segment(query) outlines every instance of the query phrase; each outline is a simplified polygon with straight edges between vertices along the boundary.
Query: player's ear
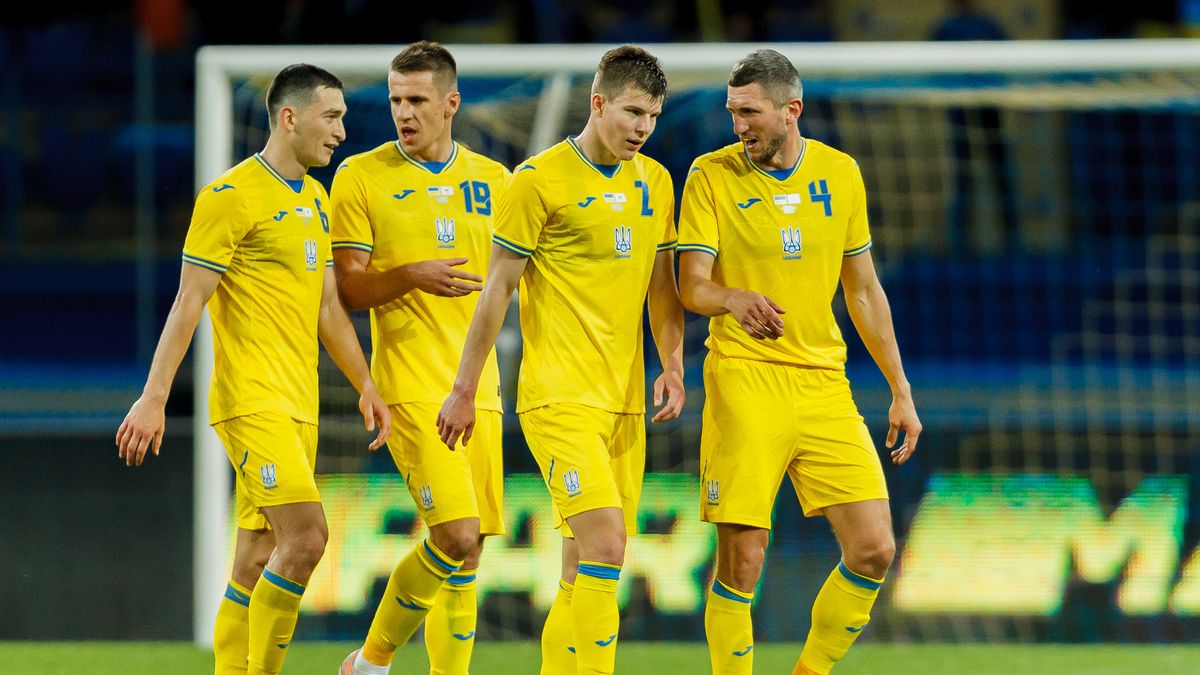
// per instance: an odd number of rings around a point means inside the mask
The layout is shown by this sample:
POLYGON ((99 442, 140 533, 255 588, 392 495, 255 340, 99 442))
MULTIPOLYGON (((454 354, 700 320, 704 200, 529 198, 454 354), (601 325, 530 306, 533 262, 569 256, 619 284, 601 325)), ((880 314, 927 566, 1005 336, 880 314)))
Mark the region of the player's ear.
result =
POLYGON ((447 96, 446 100, 445 117, 448 119, 454 115, 461 105, 461 95, 459 91, 454 91, 447 96))
POLYGON ((599 92, 593 92, 591 99, 591 106, 592 112, 598 116, 602 116, 606 100, 603 94, 599 92))
POLYGON ((280 108, 277 120, 277 126, 286 131, 294 131, 296 126, 297 111, 294 107, 285 105, 280 108))
POLYGON ((793 99, 787 103, 789 122, 797 120, 802 115, 803 104, 800 99, 793 99))

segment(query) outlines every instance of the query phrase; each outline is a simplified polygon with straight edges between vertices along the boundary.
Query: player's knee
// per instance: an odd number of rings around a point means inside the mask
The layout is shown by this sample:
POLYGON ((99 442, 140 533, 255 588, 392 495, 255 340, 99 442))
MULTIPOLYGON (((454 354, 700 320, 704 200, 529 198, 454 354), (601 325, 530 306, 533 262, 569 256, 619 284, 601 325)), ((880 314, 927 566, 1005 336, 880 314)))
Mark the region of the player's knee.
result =
POLYGON ((313 528, 292 536, 289 541, 280 543, 279 554, 290 568, 312 571, 318 564, 324 552, 328 536, 326 531, 322 528, 313 528))
POLYGON ((585 547, 581 546, 580 559, 585 560, 615 565, 623 565, 625 551, 627 539, 624 529, 619 529, 593 538, 585 547))
POLYGON ((893 537, 889 536, 868 543, 862 546, 851 556, 854 560, 846 563, 855 572, 877 579, 884 578, 893 561, 895 553, 895 543, 893 537))
POLYGON ((478 521, 474 519, 464 519, 435 527, 431 533, 431 538, 435 546, 448 556, 455 560, 466 560, 476 553, 479 546, 479 536, 480 530, 478 521))
POLYGON ((740 590, 749 590, 754 588, 758 581, 765 558, 765 549, 756 543, 748 543, 746 545, 738 546, 733 549, 728 561, 728 572, 732 585, 740 590))

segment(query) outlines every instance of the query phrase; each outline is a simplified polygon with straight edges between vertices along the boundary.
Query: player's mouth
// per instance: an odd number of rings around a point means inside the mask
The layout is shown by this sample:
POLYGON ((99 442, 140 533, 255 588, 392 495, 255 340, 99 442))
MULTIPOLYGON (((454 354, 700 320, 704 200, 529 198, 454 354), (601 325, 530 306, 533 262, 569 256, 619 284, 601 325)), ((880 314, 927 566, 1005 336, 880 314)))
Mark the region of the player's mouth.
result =
POLYGON ((401 140, 407 144, 415 140, 418 134, 416 129, 409 127, 401 127, 400 132, 401 140))
POLYGON ((644 141, 636 139, 626 139, 626 143, 631 149, 635 151, 639 150, 644 143, 644 141))
POLYGON ((747 151, 752 151, 756 148, 758 144, 758 140, 754 138, 746 137, 742 137, 741 140, 745 147, 747 151))
POLYGON ((335 151, 339 144, 337 143, 328 143, 323 146, 328 149, 331 154, 335 151))

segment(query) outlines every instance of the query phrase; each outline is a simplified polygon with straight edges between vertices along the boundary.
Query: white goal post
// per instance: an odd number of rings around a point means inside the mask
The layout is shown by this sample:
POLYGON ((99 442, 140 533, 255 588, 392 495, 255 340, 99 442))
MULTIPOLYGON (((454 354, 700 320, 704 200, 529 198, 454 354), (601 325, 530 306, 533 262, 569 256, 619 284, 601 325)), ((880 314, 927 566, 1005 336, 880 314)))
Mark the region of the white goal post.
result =
MULTIPOLYGON (((1200 40, 1159 40, 1151 41, 1040 41, 975 43, 682 44, 646 46, 660 58, 668 75, 711 75, 717 83, 736 61, 757 48, 771 47, 791 58, 803 77, 866 74, 880 76, 949 73, 1094 73, 1165 69, 1194 70, 1200 67, 1200 40)), ((341 77, 384 77, 388 63, 402 46, 203 47, 197 54, 195 171, 197 190, 234 164, 233 84, 240 79, 269 77, 289 63, 315 63, 341 77)), ((212 646, 212 625, 226 580, 231 471, 220 442, 208 424, 208 396, 213 360, 211 327, 206 312, 197 331, 194 349, 194 579, 193 639, 200 646, 212 646)), ((532 154, 557 141, 570 92, 569 77, 590 74, 608 45, 449 45, 462 76, 524 75, 545 78, 527 150, 532 154)))

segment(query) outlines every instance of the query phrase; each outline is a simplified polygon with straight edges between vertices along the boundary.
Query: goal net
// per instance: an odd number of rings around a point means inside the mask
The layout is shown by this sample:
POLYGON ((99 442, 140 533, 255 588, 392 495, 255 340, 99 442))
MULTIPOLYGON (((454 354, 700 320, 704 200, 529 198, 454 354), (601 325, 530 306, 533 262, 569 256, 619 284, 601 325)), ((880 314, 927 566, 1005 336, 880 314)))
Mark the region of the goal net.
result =
MULTIPOLYGON (((801 133, 850 153, 863 167, 877 266, 891 302, 899 343, 926 430, 917 456, 902 469, 886 465, 897 538, 897 559, 863 640, 1194 640, 1200 608, 1200 560, 1190 554, 1200 533, 1190 490, 1200 473, 1192 457, 1200 448, 1200 92, 1200 44, 1192 40, 1150 43, 858 44, 776 45, 800 70, 805 86, 801 133)), ((353 390, 327 358, 322 358, 319 475, 331 540, 302 606, 301 638, 360 639, 392 567, 424 534, 418 514, 386 451, 369 456, 353 390)), ((703 600, 712 572, 714 528, 698 521, 701 378, 706 319, 688 316, 685 351, 689 400, 684 416, 669 425, 648 425, 647 477, 639 520, 643 534, 631 540, 620 592, 623 639, 703 640, 703 600)), ((347 137, 333 163, 394 138, 385 83, 387 64, 401 47, 209 48, 198 54, 197 181, 201 185, 266 143, 265 86, 283 65, 304 61, 325 67, 346 81, 347 137)), ((605 46, 449 46, 459 62, 463 106, 453 122, 457 140, 509 166, 584 127, 592 72, 605 46)), ((506 405, 506 537, 488 540, 479 576, 481 639, 536 638, 555 592, 560 552, 545 490, 512 413, 521 341, 511 315, 498 344, 506 405)), ((678 192, 693 158, 736 140, 723 104, 730 65, 760 45, 669 45, 650 47, 667 69, 672 91, 646 153, 668 166, 678 192)), ((840 552, 823 519, 804 520, 787 484, 776 505, 775 528, 754 613, 760 640, 801 641, 809 628, 808 606, 840 552)), ((196 641, 207 644, 229 557, 231 469, 205 421, 212 342, 202 326, 196 356, 196 641)), ((891 394, 849 323, 840 299, 833 304, 849 346, 848 372, 861 410, 882 451, 891 394)), ((370 348, 365 314, 355 318, 365 349, 370 348)), ((649 347, 647 382, 657 374, 657 359, 649 347)), ((313 173, 329 186, 334 166, 313 173)))

